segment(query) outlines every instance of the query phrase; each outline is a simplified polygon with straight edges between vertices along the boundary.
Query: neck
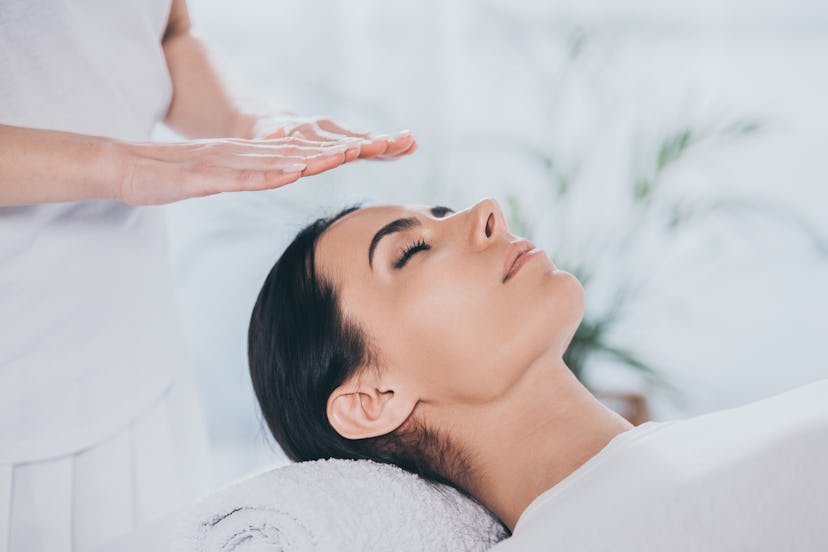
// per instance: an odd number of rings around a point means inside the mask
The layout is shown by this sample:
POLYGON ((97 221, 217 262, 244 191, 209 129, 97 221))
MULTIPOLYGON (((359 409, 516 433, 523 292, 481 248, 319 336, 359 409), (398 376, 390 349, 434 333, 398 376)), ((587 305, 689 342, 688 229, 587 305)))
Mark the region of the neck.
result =
POLYGON ((469 409, 462 413, 452 412, 452 432, 457 444, 467 453, 470 463, 468 489, 512 531, 521 514, 535 498, 558 483, 606 446, 613 437, 634 427, 628 421, 599 402, 575 377, 558 355, 540 358, 528 369, 525 375, 502 399, 481 409, 469 409))

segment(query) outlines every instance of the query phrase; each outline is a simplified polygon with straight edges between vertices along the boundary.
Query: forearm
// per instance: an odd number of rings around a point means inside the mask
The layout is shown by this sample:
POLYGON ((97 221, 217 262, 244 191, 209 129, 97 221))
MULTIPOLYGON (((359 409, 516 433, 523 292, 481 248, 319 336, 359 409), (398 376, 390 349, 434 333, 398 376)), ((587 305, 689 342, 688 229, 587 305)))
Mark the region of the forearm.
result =
POLYGON ((0 125, 0 205, 19 205, 93 199, 115 199, 119 193, 118 156, 122 153, 116 141, 105 137, 85 135, 59 131, 0 125))
POLYGON ((187 27, 178 30, 162 42, 173 85, 173 98, 164 122, 175 131, 188 138, 206 138, 231 137, 253 139, 253 125, 258 116, 266 114, 267 107, 254 100, 242 90, 238 82, 231 81, 231 77, 226 70, 222 70, 218 57, 212 53, 202 39, 193 34, 187 22, 187 27))

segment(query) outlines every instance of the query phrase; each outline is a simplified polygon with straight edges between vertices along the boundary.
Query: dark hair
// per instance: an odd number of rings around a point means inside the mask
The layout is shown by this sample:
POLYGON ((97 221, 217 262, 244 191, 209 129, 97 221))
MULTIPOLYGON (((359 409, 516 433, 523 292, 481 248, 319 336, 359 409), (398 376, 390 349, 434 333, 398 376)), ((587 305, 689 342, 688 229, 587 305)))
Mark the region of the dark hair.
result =
POLYGON ((376 351, 372 350, 369 335, 353 320, 346 318, 340 309, 335 286, 316 271, 314 249, 319 237, 336 220, 360 208, 356 205, 344 209, 332 217, 320 218, 303 228, 285 250, 266 278, 252 312, 248 336, 248 356, 253 387, 265 421, 279 445, 292 461, 303 461, 327 458, 366 459, 395 465, 433 481, 450 485, 479 503, 467 489, 469 463, 459 449, 444 435, 416 419, 417 408, 399 428, 385 435, 360 439, 348 439, 338 434, 327 419, 326 406, 330 392, 359 371, 370 366, 376 368, 376 351))

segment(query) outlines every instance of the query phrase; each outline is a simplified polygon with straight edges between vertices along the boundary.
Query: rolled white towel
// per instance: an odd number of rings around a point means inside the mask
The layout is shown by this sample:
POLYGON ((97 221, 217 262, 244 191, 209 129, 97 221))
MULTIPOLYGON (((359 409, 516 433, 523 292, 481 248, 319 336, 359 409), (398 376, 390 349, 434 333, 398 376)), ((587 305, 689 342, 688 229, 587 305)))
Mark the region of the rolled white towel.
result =
MULTIPOLYGON (((136 536, 133 541, 143 549, 152 541, 156 550, 159 542, 168 541, 165 549, 174 552, 286 552, 364 550, 423 551, 485 551, 507 536, 506 529, 484 508, 449 486, 430 483, 415 475, 394 466, 367 461, 330 459, 292 464, 246 478, 215 493, 188 509, 147 530, 144 537, 136 536)), ((130 549, 126 540, 118 543, 118 551, 130 549)))

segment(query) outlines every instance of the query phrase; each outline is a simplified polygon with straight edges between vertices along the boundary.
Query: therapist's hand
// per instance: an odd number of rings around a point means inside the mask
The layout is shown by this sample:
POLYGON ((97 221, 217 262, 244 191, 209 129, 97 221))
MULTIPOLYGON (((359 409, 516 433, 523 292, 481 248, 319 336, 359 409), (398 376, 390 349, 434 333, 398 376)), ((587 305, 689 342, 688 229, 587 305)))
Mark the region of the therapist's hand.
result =
POLYGON ((114 192, 115 199, 134 205, 166 204, 188 198, 204 196, 224 192, 261 190, 275 188, 291 183, 302 177, 320 173, 357 158, 361 154, 360 138, 342 136, 338 139, 310 139, 294 135, 277 138, 252 140, 231 138, 194 140, 170 143, 137 142, 117 142, 120 152, 116 179, 119 184, 114 192))
POLYGON ((390 136, 350 130, 327 118, 315 117, 296 117, 290 113, 256 118, 251 126, 253 139, 231 138, 210 138, 170 143, 138 142, 116 142, 123 154, 119 156, 116 199, 134 205, 150 205, 170 203, 185 199, 225 192, 262 190, 280 187, 293 182, 304 176, 315 175, 356 159, 392 160, 411 153, 418 147, 413 135, 406 131, 390 136))
POLYGON ((393 136, 351 130, 345 125, 324 117, 300 117, 288 112, 280 114, 260 117, 253 122, 253 135, 258 138, 272 138, 295 137, 326 143, 333 143, 351 139, 359 146, 359 159, 392 160, 411 153, 416 150, 417 144, 410 131, 402 131, 393 136))

